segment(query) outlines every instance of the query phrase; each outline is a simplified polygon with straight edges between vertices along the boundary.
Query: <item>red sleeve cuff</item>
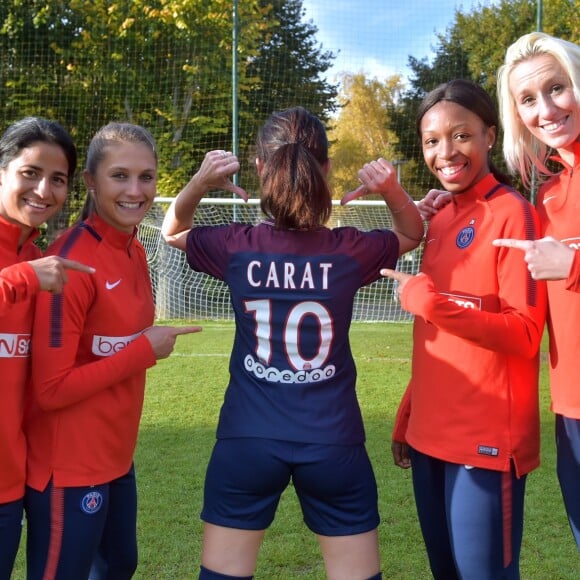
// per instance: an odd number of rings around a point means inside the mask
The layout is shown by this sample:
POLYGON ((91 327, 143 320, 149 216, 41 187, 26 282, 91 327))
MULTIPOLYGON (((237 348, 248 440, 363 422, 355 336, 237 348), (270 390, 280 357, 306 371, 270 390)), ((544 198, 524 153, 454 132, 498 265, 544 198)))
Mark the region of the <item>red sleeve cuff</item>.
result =
POLYGON ((410 388, 409 386, 404 394, 399 406, 395 420, 392 436, 392 440, 397 442, 406 443, 406 434, 410 416, 411 409, 410 388))
POLYGON ((136 358, 141 361, 141 368, 143 368, 143 363, 146 369, 153 367, 156 364, 157 360, 155 353, 151 344, 149 340, 146 336, 142 334, 139 338, 134 341, 138 349, 139 353, 136 358))
POLYGON ((37 293, 40 289, 40 284, 37 276, 34 270, 30 264, 26 262, 21 262, 2 269, 0 273, 0 290, 3 302, 11 304, 26 300, 37 293))
POLYGON ((575 292, 580 292, 580 251, 576 250, 570 271, 567 279, 566 280, 566 289, 575 292))

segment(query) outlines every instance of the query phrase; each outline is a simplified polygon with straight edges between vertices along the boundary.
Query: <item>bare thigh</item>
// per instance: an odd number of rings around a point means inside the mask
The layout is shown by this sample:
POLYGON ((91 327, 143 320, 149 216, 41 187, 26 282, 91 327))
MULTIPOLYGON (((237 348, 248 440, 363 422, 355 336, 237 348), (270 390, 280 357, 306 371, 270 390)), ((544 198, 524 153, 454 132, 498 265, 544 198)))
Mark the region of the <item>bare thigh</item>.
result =
POLYGON ((218 526, 213 524, 205 523, 204 528, 202 555, 202 565, 210 570, 232 576, 250 576, 254 574, 259 550, 266 530, 247 530, 218 526))
POLYGON ((349 536, 325 536, 317 535, 325 564, 328 580, 365 580, 378 574, 380 570, 380 564, 378 540, 378 531, 375 529, 368 532, 349 536))

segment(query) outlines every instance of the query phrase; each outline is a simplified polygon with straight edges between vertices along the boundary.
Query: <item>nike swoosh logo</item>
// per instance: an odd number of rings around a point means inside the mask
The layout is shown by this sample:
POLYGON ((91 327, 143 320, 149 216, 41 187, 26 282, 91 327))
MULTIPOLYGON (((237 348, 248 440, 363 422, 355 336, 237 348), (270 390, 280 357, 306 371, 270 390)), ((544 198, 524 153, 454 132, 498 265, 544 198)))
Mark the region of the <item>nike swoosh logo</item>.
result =
POLYGON ((432 243, 433 242, 437 240, 434 238, 430 238, 432 239, 429 239, 425 242, 428 244, 432 243))
POLYGON ((115 282, 112 282, 106 281, 105 285, 107 290, 109 290, 113 289, 120 284, 121 280, 122 279, 120 279, 115 282))
POLYGON ((555 195, 551 196, 544 198, 543 203, 545 204, 549 201, 557 197, 558 196, 555 195))

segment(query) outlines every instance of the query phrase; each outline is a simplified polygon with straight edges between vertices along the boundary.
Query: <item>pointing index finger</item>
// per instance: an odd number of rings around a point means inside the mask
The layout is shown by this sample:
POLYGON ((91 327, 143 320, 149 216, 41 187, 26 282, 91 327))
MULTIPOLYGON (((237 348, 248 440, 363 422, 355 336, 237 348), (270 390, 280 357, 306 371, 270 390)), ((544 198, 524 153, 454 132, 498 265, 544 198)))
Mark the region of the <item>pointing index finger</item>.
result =
POLYGON ((523 251, 527 251, 533 248, 534 241, 505 238, 503 239, 499 239, 493 240, 492 244, 495 246, 500 247, 515 248, 523 251))
POLYGON ((70 270, 74 270, 91 274, 95 272, 95 268, 89 266, 73 260, 62 258, 61 263, 64 268, 70 270))
POLYGON ((401 273, 395 270, 384 268, 380 270, 380 274, 384 277, 399 281, 401 281, 403 277, 401 273))
POLYGON ((202 331, 202 327, 198 326, 185 326, 183 327, 174 327, 175 333, 176 336, 181 335, 200 332, 202 331))

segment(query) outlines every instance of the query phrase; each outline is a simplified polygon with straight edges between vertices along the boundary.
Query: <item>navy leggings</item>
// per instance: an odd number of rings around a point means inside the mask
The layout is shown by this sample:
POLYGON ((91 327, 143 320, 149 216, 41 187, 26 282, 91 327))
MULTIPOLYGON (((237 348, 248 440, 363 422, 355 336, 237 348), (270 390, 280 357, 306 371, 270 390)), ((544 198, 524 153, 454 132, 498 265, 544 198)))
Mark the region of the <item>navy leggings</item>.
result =
POLYGON ((519 558, 523 529, 523 512, 526 477, 516 478, 513 468, 511 473, 470 467, 446 462, 410 449, 413 483, 417 510, 433 576, 437 580, 451 580, 461 578, 473 580, 510 580, 519 579, 519 558))
POLYGON ((16 501, 0 504, 0 580, 10 580, 13 567, 20 541, 22 527, 23 507, 23 499, 16 501))
POLYGON ((570 526, 578 548, 580 551, 580 493, 579 489, 580 481, 580 420, 564 417, 560 415, 556 415, 555 427, 556 431, 557 461, 557 473, 570 526))
POLYGON ((135 473, 132 467, 127 474, 109 483, 87 487, 54 487, 51 482, 42 493, 28 488, 25 497, 25 507, 27 518, 27 580, 88 580, 126 580, 132 578, 137 566, 137 546, 136 531, 137 499, 135 473))

